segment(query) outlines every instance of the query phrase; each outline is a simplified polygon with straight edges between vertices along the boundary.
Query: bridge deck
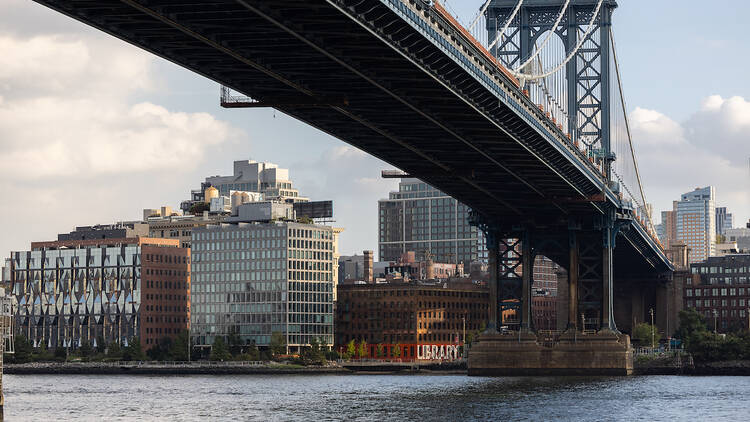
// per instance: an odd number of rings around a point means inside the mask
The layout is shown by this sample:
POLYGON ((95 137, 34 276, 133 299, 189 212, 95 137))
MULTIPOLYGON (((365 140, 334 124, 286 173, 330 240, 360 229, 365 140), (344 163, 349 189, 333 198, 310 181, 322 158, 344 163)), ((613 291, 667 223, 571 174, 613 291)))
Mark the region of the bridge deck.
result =
MULTIPOLYGON (((365 151, 441 189, 492 220, 529 224, 543 230, 564 230, 571 218, 591 219, 602 212, 603 201, 618 205, 619 199, 606 187, 600 173, 530 101, 516 87, 514 81, 488 61, 475 46, 420 0, 409 2, 392 0, 36 0, 48 6, 265 103, 365 151)), ((617 254, 641 270, 670 266, 663 253, 638 223, 626 234, 627 241, 617 254)))

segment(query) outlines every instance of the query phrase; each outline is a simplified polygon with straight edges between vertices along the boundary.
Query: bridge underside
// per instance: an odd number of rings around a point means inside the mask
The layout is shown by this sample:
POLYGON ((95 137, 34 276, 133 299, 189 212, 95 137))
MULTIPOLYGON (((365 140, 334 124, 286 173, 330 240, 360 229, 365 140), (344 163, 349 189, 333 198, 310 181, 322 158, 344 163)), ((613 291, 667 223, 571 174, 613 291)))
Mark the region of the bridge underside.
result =
MULTIPOLYGON (((285 113, 414 175, 470 206, 481 218, 476 222, 492 232, 496 288, 500 289, 494 315, 496 325, 501 322, 502 312, 511 308, 526 322, 532 281, 520 268, 529 268, 534 254, 544 254, 581 277, 580 288, 591 294, 577 296, 577 305, 597 315, 601 328, 611 310, 612 275, 620 280, 644 279, 669 270, 669 263, 644 230, 623 212, 595 166, 581 152, 564 145, 565 135, 552 124, 540 125, 546 116, 516 88, 513 81, 486 62, 470 45, 463 48, 466 59, 458 60, 397 13, 395 4, 406 10, 402 2, 380 0, 34 0, 211 79, 285 113), (468 66, 490 73, 496 82, 509 88, 509 97, 501 100, 488 84, 467 71, 468 66), (595 272, 583 273, 574 268, 587 257, 579 251, 584 242, 597 262, 595 272), (499 239, 525 239, 516 256, 500 251, 499 239)), ((457 34, 445 38, 456 42, 457 34)), ((432 14, 425 20, 435 23, 432 14)), ((418 0, 412 6, 424 4, 418 0)))

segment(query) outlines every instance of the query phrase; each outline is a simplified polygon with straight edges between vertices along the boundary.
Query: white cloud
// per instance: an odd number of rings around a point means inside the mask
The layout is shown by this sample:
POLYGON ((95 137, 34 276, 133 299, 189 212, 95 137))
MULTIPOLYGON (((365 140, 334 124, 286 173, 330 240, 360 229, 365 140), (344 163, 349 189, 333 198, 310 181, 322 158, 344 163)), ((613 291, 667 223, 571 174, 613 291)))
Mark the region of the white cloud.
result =
MULTIPOLYGON (((212 150, 240 134, 238 130, 206 113, 189 113, 171 110, 151 102, 134 100, 138 96, 153 94, 157 84, 152 74, 153 57, 116 39, 98 35, 89 36, 73 33, 65 35, 0 35, 0 184, 0 196, 34 207, 11 207, 2 211, 2 221, 15 223, 3 227, 3 236, 0 242, 0 256, 5 256, 7 250, 28 247, 28 241, 54 238, 56 233, 72 229, 74 225, 110 222, 130 216, 137 216, 147 197, 151 207, 161 204, 169 189, 196 166, 212 150), (147 186, 159 179, 161 185, 147 186)), ((192 179, 180 183, 188 187, 196 182, 192 179)))
MULTIPOLYGON (((685 122, 679 123, 657 111, 638 108, 631 115, 631 119, 638 158, 647 197, 658 211, 671 209, 671 202, 678 199, 681 194, 702 186, 713 185, 717 192, 717 206, 727 206, 735 215, 735 225, 744 224, 750 216, 750 174, 748 170, 748 158, 750 154, 750 143, 748 137, 750 127, 750 103, 739 97, 728 99, 712 95, 704 100, 700 109, 685 122)), ((654 216, 658 222, 660 216, 654 216)))

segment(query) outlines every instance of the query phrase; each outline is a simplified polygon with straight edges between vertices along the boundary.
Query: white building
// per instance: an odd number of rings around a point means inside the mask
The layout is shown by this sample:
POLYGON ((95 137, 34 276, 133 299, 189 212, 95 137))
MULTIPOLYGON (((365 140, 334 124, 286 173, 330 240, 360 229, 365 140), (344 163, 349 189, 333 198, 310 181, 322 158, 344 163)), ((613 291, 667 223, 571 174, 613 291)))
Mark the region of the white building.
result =
POLYGON ((676 205, 675 223, 677 240, 683 241, 689 248, 689 263, 701 262, 710 256, 715 256, 716 250, 715 240, 716 232, 715 190, 712 186, 697 188, 693 191, 683 194, 680 201, 676 205))
POLYGON ((308 198, 300 196, 298 191, 294 188, 289 176, 289 170, 280 168, 275 164, 267 162, 259 162, 248 160, 234 161, 232 176, 214 176, 205 178, 205 182, 218 189, 220 195, 229 197, 232 191, 258 192, 263 194, 263 200, 279 200, 285 202, 309 202, 308 198))

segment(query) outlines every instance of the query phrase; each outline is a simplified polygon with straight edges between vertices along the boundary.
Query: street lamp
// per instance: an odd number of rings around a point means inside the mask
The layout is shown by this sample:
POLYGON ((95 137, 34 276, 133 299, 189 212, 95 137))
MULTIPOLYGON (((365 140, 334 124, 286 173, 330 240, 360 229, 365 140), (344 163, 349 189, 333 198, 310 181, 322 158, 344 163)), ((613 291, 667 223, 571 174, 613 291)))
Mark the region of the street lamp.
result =
POLYGON ((716 335, 717 331, 717 321, 718 313, 716 309, 713 309, 714 323, 714 332, 716 335))
POLYGON ((655 347, 655 339, 654 320, 654 309, 650 307, 651 324, 652 344, 652 349, 656 348, 655 347))

